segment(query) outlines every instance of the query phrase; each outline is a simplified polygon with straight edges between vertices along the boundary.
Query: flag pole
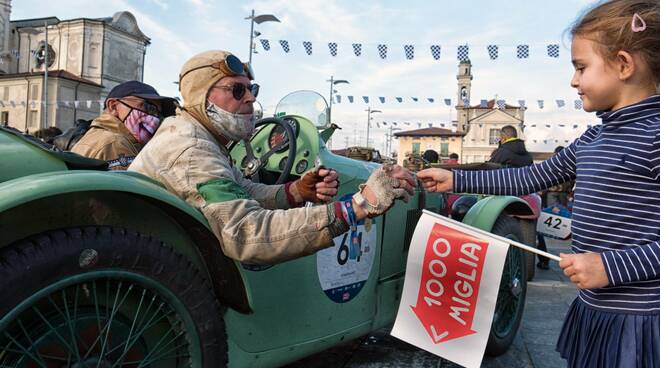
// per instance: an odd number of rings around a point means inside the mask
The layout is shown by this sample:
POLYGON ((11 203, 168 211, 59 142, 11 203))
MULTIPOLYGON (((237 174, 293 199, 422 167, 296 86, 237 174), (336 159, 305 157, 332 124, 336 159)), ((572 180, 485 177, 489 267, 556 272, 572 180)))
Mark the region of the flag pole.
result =
POLYGON ((453 224, 470 230, 478 233, 485 236, 488 236, 517 247, 529 252, 537 254, 559 262, 561 259, 559 256, 546 252, 539 250, 535 248, 507 238, 497 235, 491 233, 481 229, 453 220, 449 218, 430 211, 424 209, 423 213, 430 215, 434 217, 440 218, 453 224))

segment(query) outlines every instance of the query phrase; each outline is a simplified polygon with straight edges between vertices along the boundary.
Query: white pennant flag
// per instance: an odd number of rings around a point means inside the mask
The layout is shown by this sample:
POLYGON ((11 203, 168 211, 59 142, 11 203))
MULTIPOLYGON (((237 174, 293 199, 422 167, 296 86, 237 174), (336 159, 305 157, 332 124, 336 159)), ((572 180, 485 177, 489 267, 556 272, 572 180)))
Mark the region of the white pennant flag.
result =
POLYGON ((74 107, 77 108, 79 107, 80 101, 76 100, 74 102, 74 107))
POLYGON ((87 100, 86 103, 87 108, 90 109, 92 105, 92 100, 87 100))

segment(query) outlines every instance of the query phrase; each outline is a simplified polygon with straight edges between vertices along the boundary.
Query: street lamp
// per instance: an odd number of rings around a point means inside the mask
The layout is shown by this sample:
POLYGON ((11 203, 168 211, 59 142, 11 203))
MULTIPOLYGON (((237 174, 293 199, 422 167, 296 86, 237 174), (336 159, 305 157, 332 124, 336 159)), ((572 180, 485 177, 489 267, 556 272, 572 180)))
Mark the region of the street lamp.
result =
POLYGON ((251 12, 251 15, 245 18, 251 20, 250 41, 249 58, 248 62, 251 64, 252 55, 254 51, 253 38, 261 35, 261 33, 257 31, 254 31, 254 23, 260 24, 262 23, 271 21, 276 22, 280 22, 280 20, 275 16, 271 14, 264 14, 255 16, 254 8, 251 12))
POLYGON ((373 111, 369 106, 367 110, 364 110, 368 112, 367 126, 366 139, 366 146, 368 149, 369 145, 369 134, 371 118, 371 114, 374 113, 382 113, 382 111, 374 109, 373 111))
POLYGON ((396 128, 391 125, 390 124, 389 130, 389 134, 386 134, 387 139, 386 144, 386 154, 390 157, 391 157, 392 145, 393 135, 393 131, 403 130, 400 128, 396 128))
MULTIPOLYGON (((48 123, 48 82, 49 54, 48 31, 48 22, 44 22, 45 34, 44 59, 44 75, 43 98, 44 99, 43 106, 43 120, 47 127, 48 123)), ((39 34, 43 31, 30 27, 25 28, 20 29, 29 35, 34 35, 39 34)), ((29 60, 28 65, 29 67, 29 60)))
POLYGON ((330 82, 330 95, 328 111, 327 116, 327 120, 328 126, 331 122, 332 124, 331 116, 331 112, 333 101, 333 95, 336 91, 334 89, 334 85, 341 84, 350 84, 350 82, 346 80, 340 79, 335 81, 332 75, 330 79, 325 81, 330 82))

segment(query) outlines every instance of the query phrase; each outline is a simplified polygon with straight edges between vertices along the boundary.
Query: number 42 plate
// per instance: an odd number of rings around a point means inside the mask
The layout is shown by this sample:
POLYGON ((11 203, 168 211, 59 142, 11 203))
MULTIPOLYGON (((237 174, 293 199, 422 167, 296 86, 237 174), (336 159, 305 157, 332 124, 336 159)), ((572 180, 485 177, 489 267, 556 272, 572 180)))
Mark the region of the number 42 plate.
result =
POLYGON ((571 234, 571 223, 570 212, 562 206, 555 207, 548 207, 543 209, 537 222, 537 232, 545 236, 558 239, 568 239, 571 234))

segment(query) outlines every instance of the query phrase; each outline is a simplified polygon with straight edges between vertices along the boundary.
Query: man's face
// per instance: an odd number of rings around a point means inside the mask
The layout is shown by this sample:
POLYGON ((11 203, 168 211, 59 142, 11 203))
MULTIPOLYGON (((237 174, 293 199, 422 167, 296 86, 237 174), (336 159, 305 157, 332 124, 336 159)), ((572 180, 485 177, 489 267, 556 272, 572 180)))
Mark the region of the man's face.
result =
POLYGON ((161 102, 157 100, 145 100, 141 98, 133 96, 129 96, 117 99, 109 99, 107 102, 107 111, 122 121, 124 121, 130 113, 132 109, 137 109, 145 112, 151 115, 160 116, 162 109, 161 102))
POLYGON ((253 113, 253 104, 256 100, 249 89, 250 81, 248 77, 244 76, 228 76, 222 78, 211 87, 208 96, 208 100, 224 110, 231 113, 248 114, 253 113), (234 97, 233 90, 235 84, 242 84, 246 89, 244 94, 239 101, 234 97))

